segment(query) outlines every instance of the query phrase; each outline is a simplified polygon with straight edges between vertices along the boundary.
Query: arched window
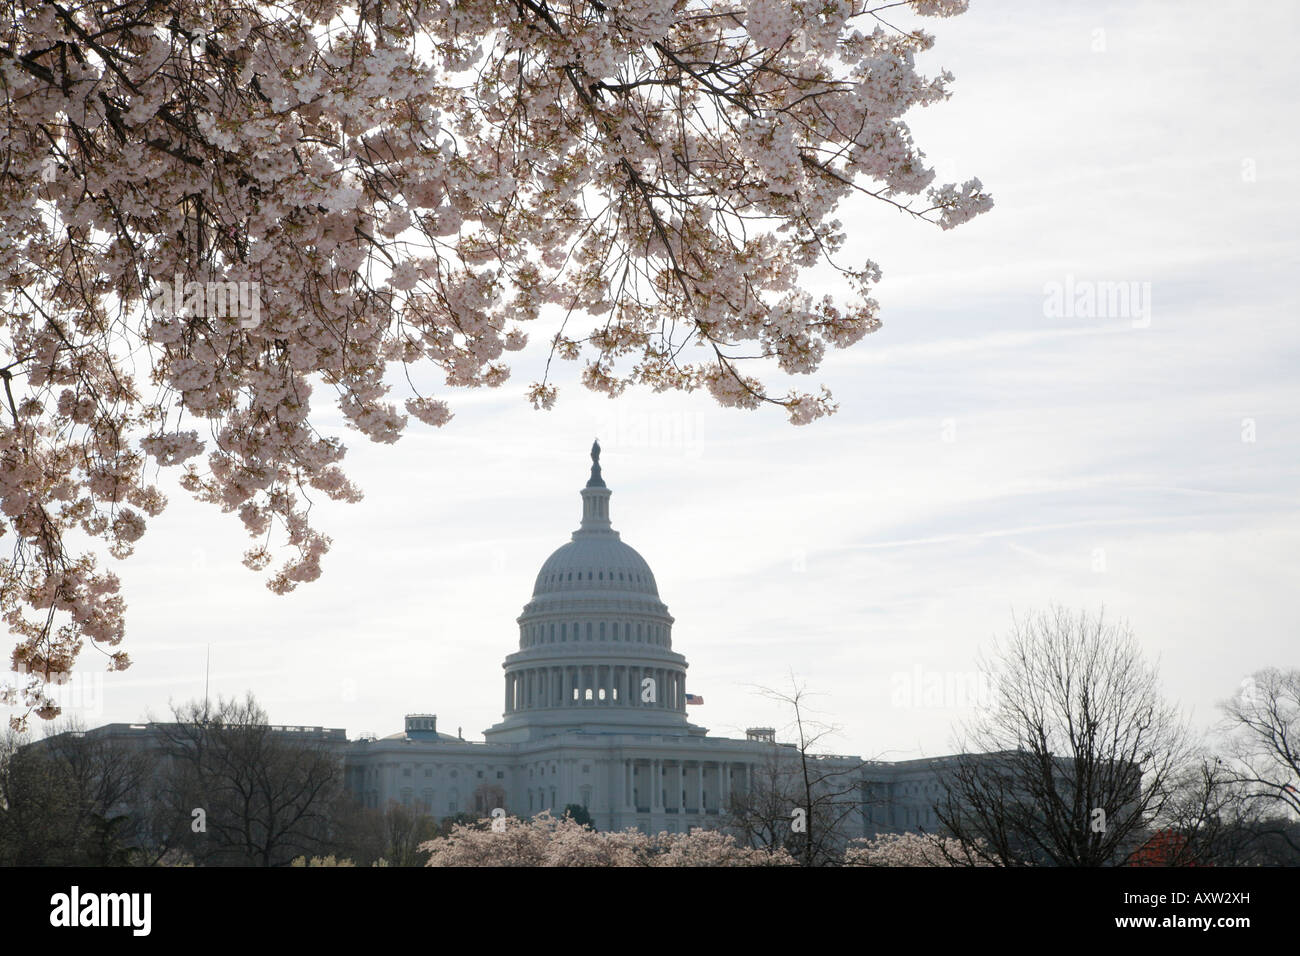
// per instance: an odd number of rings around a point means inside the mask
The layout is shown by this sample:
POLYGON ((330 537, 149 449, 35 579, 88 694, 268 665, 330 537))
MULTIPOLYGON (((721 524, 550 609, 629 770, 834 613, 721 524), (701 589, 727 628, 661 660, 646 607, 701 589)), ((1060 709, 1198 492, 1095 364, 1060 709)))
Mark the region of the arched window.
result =
POLYGON ((605 622, 599 622, 599 640, 603 641, 606 639, 605 626, 605 622))

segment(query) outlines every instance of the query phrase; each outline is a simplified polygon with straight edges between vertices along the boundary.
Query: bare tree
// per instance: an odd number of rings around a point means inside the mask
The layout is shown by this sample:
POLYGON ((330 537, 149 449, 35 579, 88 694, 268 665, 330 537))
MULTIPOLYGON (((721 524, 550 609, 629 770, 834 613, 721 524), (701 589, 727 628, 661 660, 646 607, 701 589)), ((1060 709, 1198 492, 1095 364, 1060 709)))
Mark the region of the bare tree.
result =
POLYGON ((330 815, 343 781, 341 758, 326 742, 310 737, 295 737, 269 725, 265 712, 249 694, 244 701, 194 702, 173 709, 175 723, 158 725, 169 761, 158 801, 164 845, 184 847, 198 863, 272 866, 289 864, 295 856, 319 854, 329 844, 330 815))
POLYGON ((935 810, 942 824, 982 859, 1001 865, 1046 864, 1068 866, 1118 865, 1151 836, 1149 825, 1168 809, 1181 775, 1191 763, 1193 751, 1185 723, 1159 692, 1156 668, 1144 660, 1127 625, 1108 623, 1103 614, 1071 613, 1058 606, 1015 622, 1010 637, 981 663, 996 689, 994 703, 967 724, 957 746, 962 753, 945 771, 945 793, 935 810))
POLYGON ((1272 832, 1294 852, 1300 853, 1296 824, 1300 816, 1300 670, 1283 671, 1277 668, 1266 668, 1245 679, 1239 693, 1224 705, 1230 771, 1234 780, 1242 787, 1243 799, 1256 816, 1256 828, 1272 832))
POLYGON ((1253 829, 1243 815, 1242 791, 1229 768, 1220 757, 1202 751, 1171 778, 1170 794, 1159 814, 1152 818, 1153 837, 1128 858, 1131 865, 1195 866, 1208 865, 1239 865, 1246 862, 1247 848, 1253 829))
POLYGON ((12 865, 125 865, 139 858, 140 816, 131 812, 130 800, 149 776, 150 760, 145 754, 102 735, 85 732, 79 723, 68 721, 44 739, 32 743, 10 731, 0 745, 0 863, 12 865))
POLYGON ((760 694, 788 708, 793 718, 784 729, 795 738, 789 743, 776 743, 774 729, 764 761, 754 769, 746 792, 733 795, 728 809, 729 824, 749 845, 772 850, 784 849, 805 866, 835 865, 841 862, 855 815, 861 816, 863 804, 861 773, 867 762, 854 758, 818 752, 826 739, 840 731, 838 727, 814 718, 806 688, 792 678, 790 692, 759 688, 760 694))

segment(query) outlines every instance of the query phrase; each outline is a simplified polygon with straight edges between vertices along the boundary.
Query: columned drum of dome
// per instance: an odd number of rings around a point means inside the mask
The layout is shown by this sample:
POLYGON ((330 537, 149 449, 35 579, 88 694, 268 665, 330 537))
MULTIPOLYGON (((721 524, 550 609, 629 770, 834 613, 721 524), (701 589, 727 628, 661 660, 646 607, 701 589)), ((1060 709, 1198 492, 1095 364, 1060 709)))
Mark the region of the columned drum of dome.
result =
POLYGON ((602 479, 598 442, 591 449, 591 476, 581 492, 583 510, 579 529, 541 565, 531 598, 519 618, 519 650, 505 658, 504 720, 485 732, 486 740, 499 742, 522 741, 565 732, 703 735, 706 731, 687 722, 685 707, 686 658, 672 650, 672 617, 660 598, 653 573, 641 555, 623 541, 611 525, 609 502, 612 493, 602 479))

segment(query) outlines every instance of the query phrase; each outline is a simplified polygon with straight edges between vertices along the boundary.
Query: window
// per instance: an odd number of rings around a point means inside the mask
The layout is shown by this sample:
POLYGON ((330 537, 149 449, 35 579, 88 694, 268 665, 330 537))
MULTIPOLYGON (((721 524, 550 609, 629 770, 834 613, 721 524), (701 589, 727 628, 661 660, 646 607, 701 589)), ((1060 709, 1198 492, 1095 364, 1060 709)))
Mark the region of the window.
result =
POLYGON ((433 774, 431 768, 424 768, 424 778, 431 778, 433 774))
POLYGON ((591 768, 590 765, 584 764, 582 767, 582 773, 586 774, 590 773, 591 768))
POLYGON ((481 780, 484 776, 484 771, 480 770, 478 771, 477 772, 477 778, 481 780))
POLYGON ((403 768, 402 773, 403 777, 412 777, 412 772, 411 768, 407 767, 408 768, 403 768))
POLYGON ((504 772, 502 771, 497 771, 496 774, 496 779, 503 779, 504 777, 504 772))
POLYGON ((458 775, 458 771, 453 769, 450 773, 450 777, 455 779, 458 775))

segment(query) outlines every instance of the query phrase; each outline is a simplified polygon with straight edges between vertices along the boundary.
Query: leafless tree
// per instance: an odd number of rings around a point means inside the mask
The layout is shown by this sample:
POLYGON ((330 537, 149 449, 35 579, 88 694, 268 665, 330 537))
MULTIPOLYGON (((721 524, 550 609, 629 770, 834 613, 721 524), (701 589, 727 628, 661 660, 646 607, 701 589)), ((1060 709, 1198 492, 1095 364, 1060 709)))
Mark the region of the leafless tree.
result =
POLYGON ((763 762, 752 771, 749 788, 743 793, 733 794, 728 809, 729 827, 752 846, 773 850, 784 849, 806 867, 839 864, 850 837, 851 820, 863 810, 861 772, 866 763, 858 759, 819 752, 826 739, 839 732, 839 728, 817 719, 810 707, 810 693, 792 677, 790 692, 759 687, 760 694, 788 708, 792 720, 782 731, 793 736, 790 743, 778 743, 773 735, 763 762))
POLYGON ((86 733, 78 722, 68 721, 54 727, 45 739, 32 742, 10 731, 0 743, 0 863, 23 865, 122 865, 138 861, 139 817, 131 813, 130 800, 149 776, 150 761, 145 754, 104 736, 86 733))
POLYGON ((296 856, 318 854, 330 844, 330 813, 341 789, 343 776, 340 756, 325 742, 310 738, 295 738, 270 725, 265 713, 250 695, 242 701, 196 702, 173 708, 174 722, 158 725, 168 763, 158 802, 163 846, 183 846, 200 864, 286 865, 296 856), (197 830, 195 810, 202 810, 203 830, 197 830))
POLYGON ((1230 771, 1234 780, 1242 787, 1244 801, 1257 816, 1257 826, 1273 832, 1295 852, 1300 853, 1296 824, 1300 816, 1300 671, 1266 668, 1246 679, 1237 695, 1223 705, 1230 771))
POLYGON ((985 860, 1000 865, 1100 866, 1121 864, 1151 836, 1151 824, 1169 809, 1180 779, 1195 757, 1186 724, 1160 694, 1156 668, 1144 660, 1126 623, 1110 624, 1103 612, 1093 615, 1055 608, 1015 621, 1010 635, 981 664, 995 688, 994 702, 965 725, 957 746, 962 755, 949 764, 936 814, 945 828, 985 860))

